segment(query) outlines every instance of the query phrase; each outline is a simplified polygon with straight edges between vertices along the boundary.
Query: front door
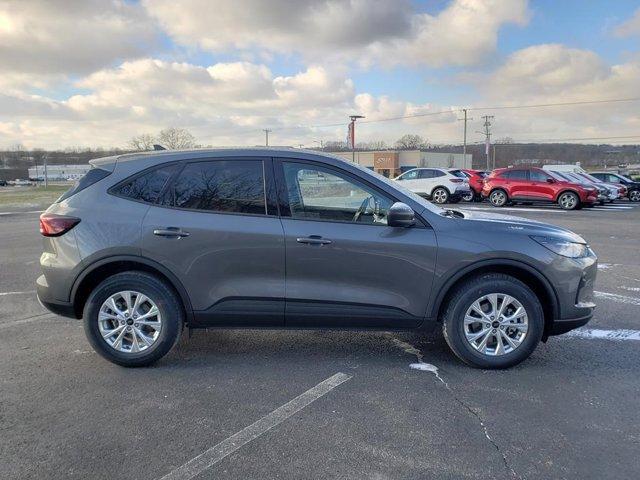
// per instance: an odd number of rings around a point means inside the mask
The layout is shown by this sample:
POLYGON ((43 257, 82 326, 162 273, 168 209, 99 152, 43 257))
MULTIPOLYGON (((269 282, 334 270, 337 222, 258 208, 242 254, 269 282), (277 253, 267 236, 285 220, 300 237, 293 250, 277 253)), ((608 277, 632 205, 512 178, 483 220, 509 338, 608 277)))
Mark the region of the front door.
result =
POLYGON ((284 326, 284 240, 282 226, 273 204, 268 206, 266 201, 268 186, 272 180, 270 159, 240 158, 229 159, 221 158, 186 163, 162 196, 158 205, 151 206, 143 222, 143 256, 150 257, 166 267, 180 279, 189 295, 194 311, 195 323, 200 326, 284 326))
POLYGON ((281 159, 276 162, 276 174, 286 249, 286 310, 285 321, 287 326, 310 327, 318 326, 404 328, 417 327, 423 320, 429 299, 436 258, 436 240, 434 232, 427 224, 408 228, 394 228, 386 225, 386 213, 395 200, 373 186, 343 170, 322 165, 313 162, 281 159))

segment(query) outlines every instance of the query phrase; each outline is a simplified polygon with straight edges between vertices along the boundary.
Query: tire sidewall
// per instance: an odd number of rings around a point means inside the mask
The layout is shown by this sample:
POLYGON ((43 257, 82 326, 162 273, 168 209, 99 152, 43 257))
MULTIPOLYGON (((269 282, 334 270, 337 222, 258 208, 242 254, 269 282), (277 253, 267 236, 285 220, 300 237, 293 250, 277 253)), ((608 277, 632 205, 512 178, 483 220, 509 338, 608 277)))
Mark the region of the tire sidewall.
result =
POLYGON ((449 193, 446 188, 442 187, 438 187, 433 190, 432 194, 432 198, 433 198, 435 203, 440 204, 446 204, 449 199, 450 194, 449 193), (435 195, 437 191, 442 191, 444 194, 444 199, 441 203, 435 200, 435 195))
POLYGON ((534 293, 522 283, 506 280, 488 280, 485 285, 476 284, 462 293, 459 297, 444 325, 445 335, 454 352, 466 362, 480 368, 507 368, 521 362, 531 354, 542 338, 544 327, 544 316, 542 308, 534 293), (464 317, 467 310, 474 301, 481 297, 491 293, 501 293, 510 295, 520 302, 527 312, 529 328, 526 338, 518 348, 510 353, 494 357, 481 354, 472 347, 466 339, 464 331, 464 317))
POLYGON ((501 189, 496 189, 490 193, 489 199, 491 204, 494 206, 499 207, 506 205, 508 198, 508 197, 505 191, 501 189), (496 194, 497 193, 501 193, 504 195, 505 199, 504 203, 499 204, 494 202, 494 194, 496 194))
POLYGON ((573 192, 563 192, 558 199, 558 203, 561 208, 565 210, 574 210, 579 208, 580 204, 580 199, 578 195, 573 192), (573 207, 569 208, 564 207, 561 202, 561 200, 565 195, 570 195, 574 197, 576 202, 575 203, 573 207))
POLYGON ((108 278, 95 288, 85 304, 83 319, 86 336, 96 352, 111 362, 124 366, 145 366, 156 361, 167 353, 177 341, 183 324, 183 313, 176 303, 175 294, 163 283, 150 275, 131 273, 124 273, 108 278), (103 339, 98 326, 98 316, 101 306, 108 297, 123 290, 130 290, 139 292, 149 297, 156 304, 162 319, 162 327, 159 337, 153 345, 144 351, 136 353, 126 353, 117 351, 109 345, 103 339))

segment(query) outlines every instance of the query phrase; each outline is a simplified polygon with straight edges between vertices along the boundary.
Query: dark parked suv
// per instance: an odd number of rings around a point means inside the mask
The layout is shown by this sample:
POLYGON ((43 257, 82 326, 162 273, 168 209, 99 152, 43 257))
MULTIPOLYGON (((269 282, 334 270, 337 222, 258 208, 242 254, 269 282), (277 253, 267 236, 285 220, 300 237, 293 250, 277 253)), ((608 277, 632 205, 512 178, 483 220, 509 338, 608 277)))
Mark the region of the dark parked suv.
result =
POLYGON ((580 236, 562 228, 518 218, 444 210, 367 169, 332 156, 292 149, 229 149, 123 155, 94 160, 90 172, 40 217, 45 250, 41 257, 42 276, 37 279, 38 298, 50 311, 84 320, 86 335, 98 354, 123 366, 145 366, 168 353, 185 327, 334 328, 420 329, 440 323, 450 348, 466 363, 485 368, 504 368, 528 358, 540 341, 585 324, 593 313, 592 293, 597 267, 594 253, 580 236))

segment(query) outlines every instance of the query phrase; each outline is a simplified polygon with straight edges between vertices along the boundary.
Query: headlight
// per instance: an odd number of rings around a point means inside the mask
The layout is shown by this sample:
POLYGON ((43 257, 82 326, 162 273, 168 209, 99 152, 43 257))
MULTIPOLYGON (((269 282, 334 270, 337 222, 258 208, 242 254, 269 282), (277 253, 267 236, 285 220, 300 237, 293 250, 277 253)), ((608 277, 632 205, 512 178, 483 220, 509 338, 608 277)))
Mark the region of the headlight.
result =
POLYGON ((585 244, 575 242, 571 242, 560 238, 537 236, 532 236, 531 238, 551 251, 559 255, 570 258, 580 258, 588 256, 589 252, 589 247, 585 244))

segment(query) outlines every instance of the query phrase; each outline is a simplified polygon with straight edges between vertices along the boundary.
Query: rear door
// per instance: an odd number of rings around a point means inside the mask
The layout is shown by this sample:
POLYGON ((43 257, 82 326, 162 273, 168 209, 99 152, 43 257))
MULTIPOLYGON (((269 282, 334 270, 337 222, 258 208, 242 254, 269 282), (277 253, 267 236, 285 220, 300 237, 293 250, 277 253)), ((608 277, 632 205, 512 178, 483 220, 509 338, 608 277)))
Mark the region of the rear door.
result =
POLYGON ((284 322, 284 235, 275 204, 268 201, 268 197, 275 199, 271 160, 260 158, 218 158, 185 162, 174 176, 156 204, 151 206, 143 222, 143 255, 153 259, 171 270, 180 280, 189 294, 197 322, 203 325, 224 326, 248 325, 269 326, 282 326, 284 322))
POLYGON ((503 174, 504 178, 507 178, 511 197, 527 198, 531 196, 530 190, 531 191, 528 173, 528 170, 514 169, 503 174))
POLYGON ((436 240, 434 232, 429 226, 420 225, 410 228, 393 228, 386 225, 386 212, 396 200, 364 180, 340 169, 309 161, 283 159, 276 162, 276 173, 286 248, 286 326, 315 327, 320 326, 406 328, 416 327, 423 321, 430 294, 436 255, 436 240))

